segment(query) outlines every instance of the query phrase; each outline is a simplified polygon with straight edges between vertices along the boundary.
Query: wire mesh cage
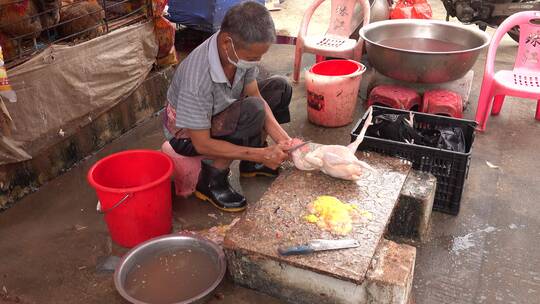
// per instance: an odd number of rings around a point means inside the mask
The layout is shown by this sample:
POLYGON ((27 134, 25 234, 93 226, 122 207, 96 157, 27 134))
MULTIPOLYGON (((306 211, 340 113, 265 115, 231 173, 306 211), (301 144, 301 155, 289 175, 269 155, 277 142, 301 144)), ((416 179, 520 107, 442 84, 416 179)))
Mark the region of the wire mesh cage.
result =
POLYGON ((152 15, 152 0, 0 0, 0 42, 4 56, 6 67, 10 68, 27 60, 40 51, 52 44, 66 44, 79 43, 99 36, 122 27, 149 19, 152 15))

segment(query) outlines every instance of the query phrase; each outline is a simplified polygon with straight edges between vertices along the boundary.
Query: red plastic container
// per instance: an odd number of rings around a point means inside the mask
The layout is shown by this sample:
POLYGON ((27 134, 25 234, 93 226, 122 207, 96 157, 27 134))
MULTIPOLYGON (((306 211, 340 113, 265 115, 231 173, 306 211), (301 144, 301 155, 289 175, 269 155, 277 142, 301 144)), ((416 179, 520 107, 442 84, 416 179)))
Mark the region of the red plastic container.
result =
POLYGON ((358 62, 351 60, 343 60, 339 59, 337 60, 330 60, 322 61, 312 66, 310 72, 318 75, 329 76, 346 76, 354 73, 362 69, 358 62))
POLYGON ((328 60, 315 64, 310 70, 306 72, 305 80, 307 93, 307 108, 309 121, 320 126, 331 127, 338 127, 346 125, 352 122, 357 102, 360 83, 362 75, 366 69, 362 64, 352 60, 328 60))
POLYGON ((379 85, 371 90, 368 100, 367 107, 374 105, 380 105, 397 109, 409 110, 414 111, 419 111, 421 107, 421 96, 413 89, 408 88, 394 85, 379 85))
POLYGON ((463 118, 463 103, 462 99, 460 95, 452 91, 446 90, 432 90, 424 93, 423 102, 422 112, 439 115, 449 116, 455 118, 463 118))
POLYGON ((158 151, 142 150, 131 150, 111 155, 100 160, 89 170, 87 178, 89 183, 96 191, 99 201, 101 212, 105 214, 105 218, 112 240, 121 246, 130 248, 142 242, 154 237, 170 233, 172 226, 172 204, 170 178, 173 170, 173 163, 168 156, 158 151))

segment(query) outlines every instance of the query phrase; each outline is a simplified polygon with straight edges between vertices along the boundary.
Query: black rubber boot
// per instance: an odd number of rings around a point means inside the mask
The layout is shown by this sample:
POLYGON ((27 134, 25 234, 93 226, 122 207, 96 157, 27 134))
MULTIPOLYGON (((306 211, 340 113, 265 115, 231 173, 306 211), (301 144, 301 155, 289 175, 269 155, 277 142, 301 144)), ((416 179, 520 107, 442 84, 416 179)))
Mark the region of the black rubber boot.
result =
POLYGON ((229 169, 224 170, 220 170, 211 166, 203 161, 201 164, 201 170, 198 182, 196 187, 195 196, 200 199, 211 203, 220 210, 228 212, 238 212, 244 210, 246 207, 246 199, 240 194, 235 191, 230 185, 228 179, 229 169))
POLYGON ((256 163, 248 161, 241 161, 239 167, 240 175, 243 177, 268 176, 266 177, 277 177, 279 174, 279 169, 274 170, 265 166, 264 165, 260 163, 256 163))

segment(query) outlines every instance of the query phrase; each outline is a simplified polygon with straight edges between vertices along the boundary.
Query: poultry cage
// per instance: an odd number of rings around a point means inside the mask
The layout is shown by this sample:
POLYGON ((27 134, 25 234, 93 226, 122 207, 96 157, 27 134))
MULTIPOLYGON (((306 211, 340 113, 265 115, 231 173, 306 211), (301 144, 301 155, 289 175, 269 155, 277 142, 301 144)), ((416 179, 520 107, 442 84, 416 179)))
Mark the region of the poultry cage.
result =
POLYGON ((147 20, 152 16, 152 0, 0 0, 0 45, 2 49, 6 66, 10 68, 27 60, 40 51, 52 44, 75 44, 92 39, 122 27, 147 20))

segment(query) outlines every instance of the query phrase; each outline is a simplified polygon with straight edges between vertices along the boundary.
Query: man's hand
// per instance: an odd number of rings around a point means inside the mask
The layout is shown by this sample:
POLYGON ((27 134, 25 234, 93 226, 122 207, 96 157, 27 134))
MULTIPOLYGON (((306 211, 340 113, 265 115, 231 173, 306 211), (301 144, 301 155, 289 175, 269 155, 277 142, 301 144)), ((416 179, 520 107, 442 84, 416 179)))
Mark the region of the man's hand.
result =
POLYGON ((283 140, 278 143, 284 150, 287 150, 295 146, 303 143, 304 141, 298 138, 291 138, 293 139, 283 140))
POLYGON ((285 150, 284 146, 280 144, 277 145, 274 145, 264 148, 263 156, 261 161, 265 166, 275 170, 286 160, 290 157, 285 150))
POLYGON ((281 163, 289 158, 287 151, 290 147, 290 141, 264 148, 245 147, 232 144, 228 142, 211 138, 209 130, 189 130, 190 137, 196 150, 202 155, 209 156, 215 159, 222 159, 231 160, 238 159, 261 163, 270 168, 275 169, 279 167, 281 163))

